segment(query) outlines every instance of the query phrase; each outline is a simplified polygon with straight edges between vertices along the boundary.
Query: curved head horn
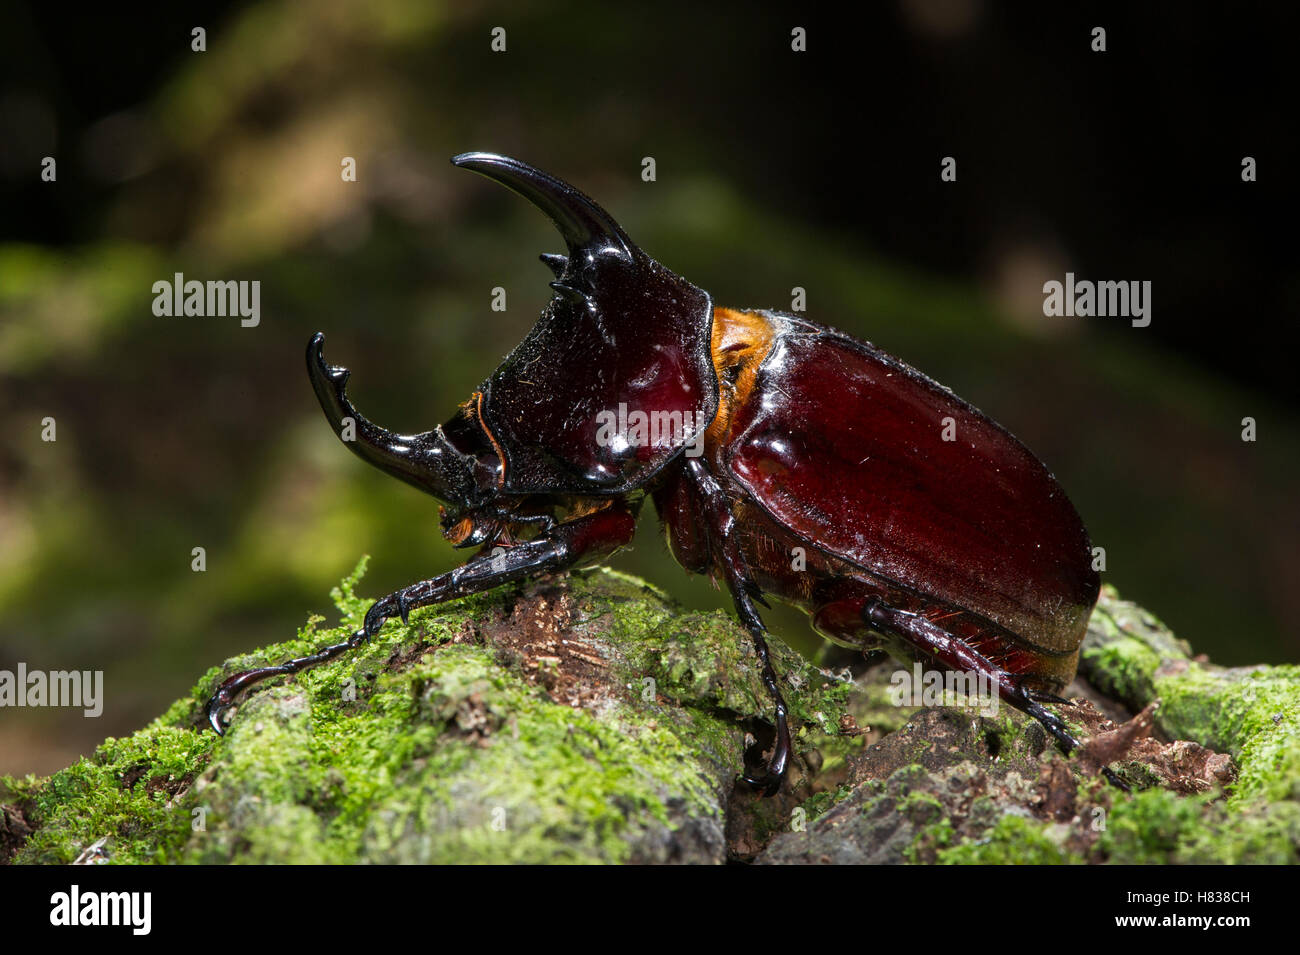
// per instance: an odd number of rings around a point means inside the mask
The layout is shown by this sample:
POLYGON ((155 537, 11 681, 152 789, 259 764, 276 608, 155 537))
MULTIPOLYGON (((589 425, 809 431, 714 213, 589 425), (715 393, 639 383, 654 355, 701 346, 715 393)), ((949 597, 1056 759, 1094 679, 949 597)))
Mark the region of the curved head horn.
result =
POLYGON ((642 488, 715 418, 719 401, 718 382, 711 351, 713 311, 710 295, 660 265, 636 247, 606 211, 572 186, 523 162, 493 153, 473 152, 456 156, 452 161, 507 186, 546 213, 566 240, 569 256, 544 254, 542 260, 555 274, 554 293, 532 330, 481 386, 477 420, 501 459, 497 488, 505 494, 613 495, 642 488), (602 412, 615 408, 683 416, 681 420, 702 422, 683 443, 675 437, 651 447, 603 439, 602 412))
POLYGON ((524 162, 498 154, 483 152, 468 152, 452 158, 453 164, 479 173, 506 186, 534 204, 552 220, 565 240, 571 257, 591 257, 601 253, 614 253, 630 262, 638 258, 639 250, 607 212, 587 196, 570 185, 524 162))

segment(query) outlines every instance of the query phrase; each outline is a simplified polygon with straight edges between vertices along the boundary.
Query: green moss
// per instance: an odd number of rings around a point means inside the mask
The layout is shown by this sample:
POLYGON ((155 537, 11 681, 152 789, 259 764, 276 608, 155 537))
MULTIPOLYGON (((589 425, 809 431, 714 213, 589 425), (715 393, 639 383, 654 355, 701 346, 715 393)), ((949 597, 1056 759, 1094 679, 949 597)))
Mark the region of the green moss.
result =
POLYGON ((815 794, 802 803, 801 807, 804 811, 806 821, 810 823, 819 818, 852 793, 852 788, 846 785, 840 785, 835 789, 815 794))
POLYGON ((1300 860, 1300 808, 1293 803, 1266 804, 1244 809, 1233 809, 1211 794, 1184 797, 1165 790, 1151 789, 1116 802, 1108 814, 1097 847, 1103 861, 1119 864, 1293 864, 1300 860))
MULTIPOLYGON (((93 756, 45 780, 6 781, 36 831, 15 857, 19 862, 67 862, 101 838, 111 862, 288 863, 409 862, 610 862, 678 858, 721 861, 725 800, 742 761, 745 721, 766 715, 768 706, 748 637, 724 614, 681 614, 661 593, 633 578, 603 570, 544 585, 562 589, 573 610, 573 633, 591 637, 606 658, 595 699, 579 707, 555 701, 511 655, 463 637, 469 624, 488 630, 507 619, 523 588, 507 588, 415 612, 407 626, 391 621, 366 645, 332 663, 259 688, 242 704, 223 738, 204 728, 202 705, 223 677, 239 669, 276 662, 338 640, 359 627, 370 601, 355 593, 365 561, 331 593, 343 620, 329 631, 314 617, 290 641, 233 659, 204 675, 189 698, 178 701, 157 721, 126 740, 107 740, 93 756)), ((776 653, 798 690, 789 694, 795 719, 812 720, 818 733, 837 727, 848 689, 781 648, 776 653)))
POLYGON ((1272 802, 1300 802, 1300 667, 1292 665, 1227 669, 1193 659, 1188 644, 1175 638, 1158 620, 1135 605, 1121 600, 1110 587, 1104 590, 1081 654, 1081 670, 1101 689, 1138 708, 1158 698, 1157 724, 1172 739, 1190 739, 1217 751, 1230 753, 1237 761, 1239 777, 1231 792, 1233 809, 1241 810, 1261 800, 1272 802))
POLYGON ((1234 757, 1238 773, 1225 802, 1213 796, 1182 797, 1163 791, 1146 791, 1116 803, 1099 847, 1114 862, 1294 862, 1300 860, 1300 666, 1267 666, 1224 669, 1194 658, 1190 647, 1144 609, 1119 599, 1113 588, 1106 587, 1095 613, 1081 653, 1081 671, 1099 688, 1138 709, 1157 699, 1156 724, 1170 739, 1187 739, 1234 757))
MULTIPOLYGON (((728 797, 742 761, 745 730, 771 715, 750 640, 732 618, 722 613, 683 613, 657 589, 608 569, 509 588, 417 611, 407 626, 391 620, 368 644, 330 664, 260 687, 241 706, 224 738, 204 729, 202 705, 221 679, 239 669, 279 661, 343 638, 360 625, 370 601, 355 592, 365 561, 332 594, 342 620, 334 629, 313 617, 288 641, 236 658, 202 676, 190 695, 132 737, 106 740, 92 756, 47 779, 3 780, 3 801, 18 804, 34 830, 14 861, 67 863, 100 839, 112 862, 515 862, 722 861, 728 797), (530 629, 556 619, 557 600, 565 602, 563 636, 597 655, 582 682, 589 698, 552 697, 545 686, 574 675, 563 664, 521 660, 518 646, 533 644, 530 629), (532 618, 515 607, 542 600, 532 618)), ((1299 667, 1224 669, 1201 663, 1154 618, 1106 592, 1083 650, 1084 670, 1098 686, 1137 707, 1158 696, 1164 732, 1234 754, 1241 774, 1227 796, 1184 797, 1159 789, 1105 799, 1112 805, 1088 858, 1116 863, 1295 862, 1300 841, 1299 667)), ((885 781, 820 793, 801 804, 809 822, 847 798, 859 799, 867 830, 888 836, 896 816, 914 837, 896 849, 906 860, 954 863, 1057 863, 1081 861, 1077 842, 1066 843, 1062 827, 1004 811, 1006 804, 981 795, 956 820, 948 797, 965 786, 955 778, 936 790, 924 761, 939 752, 929 735, 907 730, 905 763, 885 781)), ((777 668, 786 674, 797 749, 818 752, 825 772, 862 742, 839 733, 841 717, 861 711, 871 692, 851 698, 852 684, 816 669, 774 640, 777 668)), ((993 749, 996 765, 1028 767, 1013 800, 1028 799, 1039 758, 1054 758, 1034 721, 1007 711, 951 738, 947 745, 993 749)), ((783 831, 789 820, 775 801, 751 809, 754 837, 783 831)), ((1080 806, 1097 802, 1081 789, 1080 806)))
POLYGON ((936 860, 943 864, 1015 865, 1076 864, 1084 861, 1080 856, 1066 850, 1048 837, 1046 825, 1016 815, 1003 816, 982 838, 976 840, 966 839, 957 845, 939 849, 936 860))
POLYGON ((1087 663, 1091 674, 1101 677, 1093 682, 1104 683, 1116 697, 1127 701, 1150 700, 1155 694, 1152 677, 1160 662, 1160 655, 1137 639, 1118 639, 1101 645, 1085 646, 1080 660, 1087 663))
POLYGON ((1182 797, 1164 790, 1147 790, 1117 804, 1108 815, 1099 844, 1100 849, 1110 862, 1128 864, 1160 864, 1191 861, 1184 857, 1202 829, 1202 818, 1206 800, 1196 797, 1182 797))
MULTIPOLYGON (((224 793, 208 794, 217 806, 235 809, 252 794, 271 806, 290 804, 316 810, 316 830, 306 857, 285 859, 286 845, 267 845, 267 857, 308 862, 322 844, 334 860, 477 862, 621 861, 629 855, 628 830, 668 824, 667 799, 685 801, 696 814, 717 813, 709 784, 700 773, 691 746, 666 729, 633 728, 636 721, 619 712, 602 719, 551 702, 544 694, 499 667, 484 647, 453 646, 429 655, 409 671, 385 676, 374 689, 367 710, 316 722, 310 737, 260 730, 256 713, 231 732, 233 774, 224 793), (283 764, 287 746, 302 754, 286 763, 312 767, 307 775, 282 774, 265 781, 256 771, 271 762, 283 764), (472 806, 461 801, 467 793, 474 793, 472 806), (490 737, 474 736, 475 728, 492 733, 490 737)), ((219 843, 208 847, 207 854, 222 858, 230 848, 219 843)))
POLYGON ((955 834, 954 826, 949 818, 944 817, 922 826, 918 831, 913 842, 904 849, 903 857, 910 864, 924 864, 933 861, 937 856, 938 852, 951 845, 955 834))
POLYGON ((930 793, 922 791, 908 794, 899 804, 899 811, 915 825, 920 826, 935 821, 945 813, 945 808, 943 804, 937 797, 930 793))
POLYGON ((93 754, 43 782, 29 779, 20 784, 5 780, 26 808, 28 821, 38 827, 16 861, 72 862, 83 849, 105 835, 113 837, 117 861, 139 863, 172 861, 190 833, 190 813, 172 800, 171 794, 190 781, 208 759, 214 740, 156 722, 146 729, 124 740, 109 738, 93 754))

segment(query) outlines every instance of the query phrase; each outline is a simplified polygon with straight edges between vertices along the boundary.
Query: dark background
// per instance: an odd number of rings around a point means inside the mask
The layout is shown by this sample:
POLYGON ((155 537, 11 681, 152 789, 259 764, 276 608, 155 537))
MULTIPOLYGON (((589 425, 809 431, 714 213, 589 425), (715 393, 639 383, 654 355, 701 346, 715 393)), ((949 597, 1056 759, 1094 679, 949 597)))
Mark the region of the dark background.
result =
MULTIPOLYGON (((0 772, 49 772, 151 718, 227 655, 285 638, 313 612, 330 614, 327 591, 365 552, 374 556, 363 590, 375 596, 450 567, 461 557, 438 537, 436 504, 357 461, 336 445, 301 369, 309 334, 326 331, 330 358, 353 369, 352 395, 368 417, 401 431, 441 422, 529 328, 549 293, 536 253, 560 248, 548 223, 514 196, 446 164, 453 153, 483 148, 527 159, 591 192, 650 254, 729 305, 789 308, 792 286, 807 288, 808 316, 873 341, 953 388, 1021 437, 1058 475, 1108 559, 1106 579, 1223 664, 1300 659, 1300 628, 1292 606, 1300 563, 1295 479, 1300 452, 1290 331, 1300 304, 1293 222, 1297 160, 1292 15, 1267 6, 993 4, 966 0, 882 2, 850 14, 670 3, 639 9, 583 4, 295 3, 274 0, 152 13, 67 14, 49 4, 5 9, 0 112, 0 668, 105 670, 106 712, 0 710, 0 772), (246 330, 235 319, 155 318, 151 285, 179 270, 191 278, 261 280, 262 325, 246 330), (1042 284, 1069 271, 1089 280, 1151 280, 1154 321, 1145 329, 1114 318, 1044 318, 1042 284), (58 182, 40 182, 40 159, 57 157, 58 182), (340 157, 357 158, 358 182, 340 181, 340 157), (790 51, 791 27, 807 27, 808 52, 790 51), (958 182, 939 181, 943 156, 957 158, 958 182), (191 547, 206 547, 208 571, 191 573, 191 547), (1258 182, 1241 182, 1242 156, 1258 160, 1258 182), (190 51, 190 29, 207 28, 207 52, 190 51), (490 311, 491 288, 507 288, 508 311, 490 311), (490 51, 491 27, 507 29, 507 52, 490 51), (58 442, 39 440, 44 416, 56 417, 58 442), (1092 27, 1107 28, 1107 52, 1090 50, 1092 27), (1244 416, 1258 421, 1258 442, 1240 440, 1244 416), (642 157, 656 158, 657 182, 640 180, 642 157)), ((636 547, 615 560, 696 606, 726 605, 704 580, 689 579, 667 558, 648 509, 636 547)), ((777 613, 773 628, 811 651, 802 617, 777 613)))

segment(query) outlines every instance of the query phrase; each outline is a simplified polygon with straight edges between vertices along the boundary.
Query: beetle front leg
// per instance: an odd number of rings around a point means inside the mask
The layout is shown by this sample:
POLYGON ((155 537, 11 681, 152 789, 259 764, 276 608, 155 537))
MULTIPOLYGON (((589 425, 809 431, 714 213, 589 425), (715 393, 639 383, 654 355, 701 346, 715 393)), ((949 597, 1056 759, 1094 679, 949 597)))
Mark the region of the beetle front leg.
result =
POLYGON ((273 677, 292 674, 329 661, 360 646, 377 633, 387 619, 398 616, 406 623, 411 610, 480 592, 542 573, 554 572, 607 556, 632 539, 636 519, 625 507, 617 505, 556 526, 550 534, 503 549, 500 553, 480 555, 451 571, 407 587, 374 602, 367 612, 362 627, 345 640, 322 648, 306 656, 289 660, 279 665, 243 671, 224 680, 205 707, 209 724, 219 734, 223 733, 221 716, 243 693, 256 684, 273 677))
POLYGON ((755 600, 766 606, 760 590, 751 578, 735 535, 735 518, 728 504, 727 495, 715 479, 698 459, 691 459, 688 464, 691 475, 705 502, 709 515, 708 529, 717 560, 721 566, 739 618, 750 633, 761 667, 761 679, 774 704, 775 714, 776 742, 765 773, 760 776, 746 774, 743 779, 766 796, 772 796, 778 791, 784 779, 791 752, 791 739, 788 724, 788 708, 779 688, 777 674, 772 664, 766 638, 768 631, 755 606, 755 600))

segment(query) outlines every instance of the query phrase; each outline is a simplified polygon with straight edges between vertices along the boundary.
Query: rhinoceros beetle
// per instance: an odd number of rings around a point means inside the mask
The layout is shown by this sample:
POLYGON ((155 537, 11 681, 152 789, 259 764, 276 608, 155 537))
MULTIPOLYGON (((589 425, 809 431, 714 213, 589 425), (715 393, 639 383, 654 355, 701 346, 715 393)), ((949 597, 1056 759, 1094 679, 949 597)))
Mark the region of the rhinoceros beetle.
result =
POLYGON ((542 254, 555 294, 526 338, 444 424, 419 434, 395 434, 364 419, 344 393, 349 371, 325 363, 322 334, 313 336, 305 353, 310 380, 335 434, 354 426, 353 454, 441 500, 441 531, 455 546, 480 548, 466 564, 377 600, 351 638, 299 659, 234 675, 221 684, 207 706, 209 724, 222 733, 222 714, 251 684, 328 661, 368 640, 392 616, 522 579, 601 561, 631 540, 640 505, 652 499, 673 556, 688 571, 722 580, 753 643, 774 708, 775 738, 765 771, 744 777, 766 795, 779 789, 792 750, 787 713, 758 610, 766 593, 807 611, 816 630, 829 639, 980 675, 1007 702, 1035 718, 1068 754, 1078 743, 1060 718, 1042 705, 1072 679, 1099 584, 1085 527, 1054 476, 1011 433, 928 377, 867 343, 790 313, 716 307, 708 294, 649 258, 599 205, 568 184, 516 159, 475 151, 451 160, 517 192, 554 221, 568 254, 542 254))

